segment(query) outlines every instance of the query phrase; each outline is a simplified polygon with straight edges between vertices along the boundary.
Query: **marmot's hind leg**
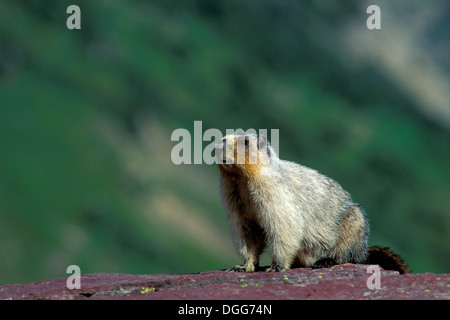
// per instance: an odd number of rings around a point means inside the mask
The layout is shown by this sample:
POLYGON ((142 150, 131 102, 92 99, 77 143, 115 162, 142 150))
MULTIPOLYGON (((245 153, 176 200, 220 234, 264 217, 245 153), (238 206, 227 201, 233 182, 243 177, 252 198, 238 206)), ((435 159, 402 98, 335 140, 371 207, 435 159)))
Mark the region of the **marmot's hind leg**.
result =
POLYGON ((356 205, 351 205, 341 217, 339 232, 340 232, 340 236, 338 242, 334 248, 330 250, 329 255, 316 261, 313 265, 313 268, 326 268, 337 264, 350 263, 362 263, 365 259, 367 255, 367 239, 368 235, 367 228, 367 224, 362 208, 356 205))
POLYGON ((364 261, 367 255, 367 248, 368 228, 367 221, 364 216, 363 209, 357 205, 351 205, 344 213, 341 218, 339 230, 340 236, 337 245, 330 251, 330 257, 336 261, 336 264, 349 263, 360 263, 364 261))
POLYGON ((315 262, 313 266, 312 267, 313 269, 322 268, 328 268, 334 265, 339 264, 332 258, 324 258, 315 262))

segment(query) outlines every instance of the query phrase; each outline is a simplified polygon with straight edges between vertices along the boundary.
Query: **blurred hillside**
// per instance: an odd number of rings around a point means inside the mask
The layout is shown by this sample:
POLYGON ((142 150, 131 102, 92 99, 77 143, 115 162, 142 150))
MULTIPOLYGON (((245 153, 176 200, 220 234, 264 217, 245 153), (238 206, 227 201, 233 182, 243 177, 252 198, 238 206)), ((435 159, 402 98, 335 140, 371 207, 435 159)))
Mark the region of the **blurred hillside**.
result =
POLYGON ((450 180, 449 1, 345 1, 330 0, 311 3, 287 0, 229 1, 186 0, 182 1, 126 1, 4 0, 0 2, 0 284, 64 277, 67 265, 78 264, 82 273, 103 272, 142 273, 187 273, 230 267, 240 262, 233 249, 230 231, 220 202, 218 169, 212 165, 173 165, 170 159, 172 131, 183 127, 193 133, 194 120, 202 121, 203 129, 280 129, 280 157, 315 168, 340 182, 366 210, 371 224, 370 245, 388 245, 405 257, 414 272, 450 272, 450 180), (382 14, 382 30, 371 31, 366 28, 368 4, 379 4, 382 14), (81 30, 66 29, 66 8, 73 3, 81 6, 81 30))

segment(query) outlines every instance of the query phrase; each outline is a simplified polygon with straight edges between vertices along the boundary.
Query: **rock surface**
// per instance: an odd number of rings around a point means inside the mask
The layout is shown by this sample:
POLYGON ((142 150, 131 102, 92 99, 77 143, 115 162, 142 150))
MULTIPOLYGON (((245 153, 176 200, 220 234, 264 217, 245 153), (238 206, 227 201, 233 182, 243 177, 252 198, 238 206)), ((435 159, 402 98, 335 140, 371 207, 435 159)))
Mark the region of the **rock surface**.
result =
POLYGON ((49 280, 24 284, 15 284, 0 286, 0 299, 163 299, 231 299, 235 300, 286 299, 450 299, 450 274, 434 274, 428 273, 399 275, 398 272, 380 270, 380 289, 369 289, 367 284, 369 277, 376 274, 368 273, 367 265, 344 264, 330 268, 312 270, 308 268, 302 268, 276 273, 267 272, 243 273, 228 271, 214 271, 195 274, 169 275, 164 274, 148 275, 115 274, 101 273, 81 275, 81 289, 68 289, 66 285, 67 278, 49 280))

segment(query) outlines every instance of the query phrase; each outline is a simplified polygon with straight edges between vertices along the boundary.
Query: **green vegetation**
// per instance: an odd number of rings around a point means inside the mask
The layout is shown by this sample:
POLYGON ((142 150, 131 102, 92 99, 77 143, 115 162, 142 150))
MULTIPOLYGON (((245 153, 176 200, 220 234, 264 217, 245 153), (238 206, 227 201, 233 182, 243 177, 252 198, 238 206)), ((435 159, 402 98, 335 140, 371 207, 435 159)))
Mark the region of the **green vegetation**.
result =
POLYGON ((78 264, 82 273, 103 272, 140 273, 184 273, 231 267, 239 262, 219 198, 217 167, 205 165, 172 165, 170 158, 172 131, 178 128, 193 130, 193 122, 201 119, 204 128, 280 129, 280 157, 312 167, 339 181, 366 210, 371 223, 370 245, 388 245, 405 257, 414 272, 450 272, 450 168, 449 129, 450 119, 448 39, 450 3, 444 1, 389 4, 381 1, 382 30, 370 31, 365 26, 367 2, 330 0, 307 5, 294 1, 218 1, 196 0, 170 1, 20 1, 0 1, 0 208, 0 284, 65 277, 67 265, 78 264), (73 3, 81 6, 82 30, 66 29, 66 8, 73 3))

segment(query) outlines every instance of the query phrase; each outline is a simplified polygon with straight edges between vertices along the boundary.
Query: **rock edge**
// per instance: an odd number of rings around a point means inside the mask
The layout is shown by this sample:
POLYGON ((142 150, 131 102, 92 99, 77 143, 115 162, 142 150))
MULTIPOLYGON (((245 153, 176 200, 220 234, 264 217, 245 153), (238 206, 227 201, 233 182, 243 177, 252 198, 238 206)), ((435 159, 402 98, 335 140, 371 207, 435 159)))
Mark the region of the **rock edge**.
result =
POLYGON ((367 283, 372 274, 366 265, 345 264, 321 269, 299 268, 277 273, 265 272, 244 273, 222 270, 205 272, 194 274, 165 274, 143 275, 108 273, 97 273, 81 275, 81 289, 68 289, 66 285, 67 278, 62 278, 22 284, 13 284, 0 286, 0 300, 81 300, 92 299, 171 300, 177 299, 198 300, 264 300, 287 299, 360 299, 366 300, 379 299, 450 299, 450 274, 435 274, 429 273, 400 275, 397 271, 387 271, 380 269, 380 289, 369 289, 367 283))

